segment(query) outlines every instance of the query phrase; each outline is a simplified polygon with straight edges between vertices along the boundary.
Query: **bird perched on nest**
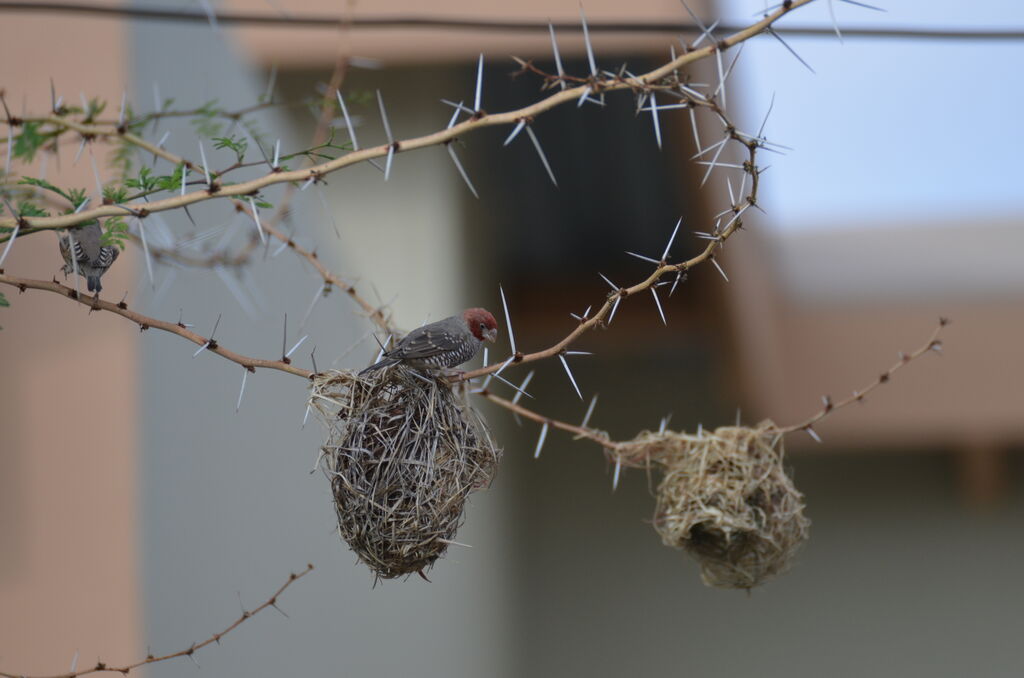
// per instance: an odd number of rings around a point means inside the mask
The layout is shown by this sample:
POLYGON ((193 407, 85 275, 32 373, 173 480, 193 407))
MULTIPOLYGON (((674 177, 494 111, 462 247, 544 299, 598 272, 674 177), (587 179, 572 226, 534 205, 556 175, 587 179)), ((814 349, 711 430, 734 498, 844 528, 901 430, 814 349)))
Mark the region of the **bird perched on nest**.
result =
POLYGON ((497 324, 492 314, 483 308, 470 308, 457 315, 418 328, 410 332, 391 351, 385 351, 381 360, 362 371, 360 375, 385 367, 401 363, 416 368, 441 369, 453 368, 473 358, 478 352, 484 341, 495 342, 497 335, 497 324))
POLYGON ((109 268, 119 255, 119 249, 115 246, 105 246, 101 244, 102 230, 98 222, 94 221, 85 226, 76 229, 71 233, 59 237, 59 245, 65 264, 62 270, 66 274, 73 273, 76 267, 79 274, 87 279, 88 290, 98 294, 101 290, 100 278, 109 268), (74 264, 72 260, 72 249, 74 256, 74 264))

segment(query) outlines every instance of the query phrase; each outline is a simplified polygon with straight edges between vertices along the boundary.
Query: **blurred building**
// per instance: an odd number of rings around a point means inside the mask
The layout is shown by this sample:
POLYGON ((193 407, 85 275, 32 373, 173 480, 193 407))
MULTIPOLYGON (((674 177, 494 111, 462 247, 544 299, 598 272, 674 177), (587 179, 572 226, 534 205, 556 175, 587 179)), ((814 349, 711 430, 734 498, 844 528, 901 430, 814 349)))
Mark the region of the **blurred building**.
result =
MULTIPOLYGON (((610 329, 584 338, 571 369, 585 397, 601 392, 592 423, 623 440, 660 423, 683 430, 770 418, 790 424, 862 385, 926 339, 940 315, 951 317, 944 354, 916 361, 861 406, 838 413, 816 428, 824 443, 791 435, 795 479, 808 501, 813 536, 794 570, 750 595, 704 588, 691 561, 665 548, 649 525, 654 506, 644 472, 628 472, 613 494, 610 470, 598 447, 553 433, 535 461, 538 427, 484 407, 506 454, 493 489, 474 496, 460 542, 425 580, 379 583, 336 537, 328 484, 313 469, 321 436, 314 421, 303 425, 306 385, 284 374, 252 374, 236 414, 242 369, 180 341, 39 293, 4 291, 13 307, 0 310, 0 432, 0 670, 40 674, 103 661, 115 663, 185 648, 226 627, 310 561, 318 568, 278 600, 288 619, 269 609, 195 657, 205 673, 465 676, 578 674, 1012 676, 1024 669, 1020 636, 1021 480, 1022 342, 1019 220, 1008 203, 1005 220, 979 224, 925 214, 920 223, 879 223, 867 230, 849 213, 846 228, 788 231, 755 214, 719 258, 729 283, 710 266, 700 266, 664 304, 667 326, 647 297, 624 303, 610 329), (80 386, 99 366, 107 373, 102 390, 80 386)), ((651 268, 624 250, 657 257, 682 214, 674 255, 696 254, 730 190, 717 175, 702 191, 689 118, 664 114, 660 153, 649 121, 624 94, 601 108, 566 106, 539 117, 534 126, 558 182, 555 188, 525 136, 502 148, 508 129, 485 129, 455 146, 480 198, 474 198, 442 147, 397 154, 388 182, 368 164, 343 171, 299 194, 286 228, 410 328, 469 304, 499 309, 498 283, 506 290, 519 347, 547 347, 573 327, 570 316, 604 300, 608 290, 598 272, 620 285, 639 281, 651 268)), ((50 86, 73 101, 80 91, 149 111, 155 95, 186 109, 214 99, 228 110, 249 105, 269 89, 280 102, 319 97, 338 60, 348 63, 343 83, 364 147, 386 140, 375 102, 379 89, 396 138, 419 135, 445 126, 452 110, 439 101, 472 98, 478 54, 485 53, 483 108, 494 113, 536 100, 540 82, 527 74, 512 80, 512 53, 553 71, 548 33, 397 29, 232 27, 30 13, 6 15, 0 62, 7 64, 0 87, 29 111, 48 109, 50 86)), ((246 272, 158 268, 151 283, 139 256, 119 260, 104 290, 150 315, 193 323, 239 353, 274 357, 287 312, 287 344, 309 335, 295 361, 342 368, 364 365, 375 351, 370 324, 337 294, 321 298, 319 277, 289 254, 270 251, 246 272)), ((665 57, 675 35, 594 33, 599 65, 639 71, 665 57)), ((239 241, 250 227, 225 206, 210 202, 164 220, 157 232, 239 241)), ((421 4, 228 1, 217 10, 394 16, 425 13, 421 4)), ((586 411, 558 362, 538 363, 529 406, 574 422, 586 411)), ((579 6, 531 1, 498 8, 434 2, 430 15, 575 22, 579 6)), ((289 154, 309 144, 316 118, 302 105, 270 108, 258 116, 260 131, 289 154)), ((14 274, 47 279, 60 264, 55 243, 44 235, 18 241, 5 268, 14 274)), ((682 18, 675 0, 630 5, 587 2, 588 20, 675 21, 682 18)), ((587 72, 581 36, 567 31, 557 36, 568 72, 587 72)), ((188 156, 198 152, 192 125, 167 121, 168 148, 188 156)), ((66 148, 59 169, 62 180, 91 187, 93 170, 66 148)), ((146 669, 153 676, 194 670, 181 659, 146 669)), ((728 99, 742 109, 747 91, 737 83, 728 99)), ((870 203, 872 183, 868 175, 855 189, 870 203)), ((850 41, 843 55, 856 60, 863 44, 850 41)))

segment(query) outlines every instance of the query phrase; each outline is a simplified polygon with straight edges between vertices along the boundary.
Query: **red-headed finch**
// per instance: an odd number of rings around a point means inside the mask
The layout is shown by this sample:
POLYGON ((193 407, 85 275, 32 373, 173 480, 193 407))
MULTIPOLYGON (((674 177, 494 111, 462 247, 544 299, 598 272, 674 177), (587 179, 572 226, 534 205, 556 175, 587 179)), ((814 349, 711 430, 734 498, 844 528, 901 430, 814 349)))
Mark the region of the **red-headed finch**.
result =
POLYGON ((495 341, 497 334, 497 324, 492 314, 483 308, 470 308, 457 315, 426 325, 411 331, 390 351, 386 351, 380 360, 362 371, 361 375, 380 368, 401 363, 416 368, 445 369, 457 366, 473 358, 478 352, 484 341, 495 341))

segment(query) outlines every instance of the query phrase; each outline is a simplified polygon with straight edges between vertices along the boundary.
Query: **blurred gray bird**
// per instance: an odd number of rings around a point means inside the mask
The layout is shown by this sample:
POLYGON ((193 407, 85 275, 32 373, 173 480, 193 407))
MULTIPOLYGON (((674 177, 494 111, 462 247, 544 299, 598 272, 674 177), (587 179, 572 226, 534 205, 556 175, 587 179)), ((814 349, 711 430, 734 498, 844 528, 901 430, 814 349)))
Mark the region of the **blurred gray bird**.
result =
POLYGON ((118 247, 111 245, 105 246, 101 244, 102 230, 98 222, 94 221, 84 226, 74 229, 71 233, 59 236, 59 245, 65 264, 62 270, 65 274, 74 273, 76 263, 78 273, 87 279, 88 291, 98 293, 102 290, 100 279, 120 254, 118 247), (74 263, 72 259, 72 252, 74 256, 74 263))

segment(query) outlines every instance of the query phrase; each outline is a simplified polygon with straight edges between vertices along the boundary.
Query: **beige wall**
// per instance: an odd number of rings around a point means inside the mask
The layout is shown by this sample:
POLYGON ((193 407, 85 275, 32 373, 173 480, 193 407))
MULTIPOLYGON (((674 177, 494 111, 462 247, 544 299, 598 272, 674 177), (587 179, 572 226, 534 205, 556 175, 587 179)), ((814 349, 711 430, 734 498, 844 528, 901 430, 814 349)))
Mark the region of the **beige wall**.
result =
MULTIPOLYGON (((136 544, 136 450, 135 365, 138 330, 114 317, 99 315, 44 292, 19 293, 4 287, 11 308, 0 309, 0 491, 0 669, 13 672, 52 673, 67 670, 76 652, 80 653, 79 668, 98 661, 132 661, 142 654, 136 544)), ((0 52, 0 85, 13 112, 46 113, 50 107, 50 78, 68 103, 78 104, 80 91, 118 104, 125 81, 125 58, 120 24, 104 21, 10 14, 4 16, 0 52)), ((16 240, 4 266, 9 274, 48 280, 62 263, 53 234, 45 233, 16 240)), ((72 167, 75 143, 63 149, 60 174, 54 158, 49 158, 47 176, 51 181, 96 188, 87 157, 72 167)), ((120 298, 133 282, 133 257, 127 253, 104 279, 104 296, 120 298)), ((38 158, 34 167, 16 169, 28 175, 40 175, 38 158)))
MULTIPOLYGON (((332 62, 340 49, 354 55, 384 60, 389 63, 452 61, 473 57, 482 52, 491 57, 507 61, 510 54, 524 57, 551 56, 550 38, 546 31, 514 32, 426 29, 375 29, 356 32, 325 26, 322 30, 249 28, 238 31, 246 49, 259 61, 293 67, 332 62)), ((370 17, 421 16, 520 21, 580 22, 580 6, 577 0, 528 0, 512 3, 476 3, 459 0, 425 3, 414 0, 391 0, 367 2, 324 0, 276 0, 272 5, 297 14, 346 17, 370 17)), ((605 21, 659 22, 687 20, 685 12, 677 0, 651 0, 627 5, 609 0, 590 0, 584 4, 587 18, 591 22, 605 21)), ((672 35, 659 35, 657 41, 652 41, 652 34, 594 33, 592 40, 599 59, 602 54, 649 51, 651 44, 667 44, 672 35)), ((584 43, 580 32, 563 32, 557 37, 562 56, 584 55, 584 43)), ((265 0, 226 0, 224 9, 262 13, 269 11, 265 0)), ((689 6, 699 9, 707 3, 695 0, 689 6)))

